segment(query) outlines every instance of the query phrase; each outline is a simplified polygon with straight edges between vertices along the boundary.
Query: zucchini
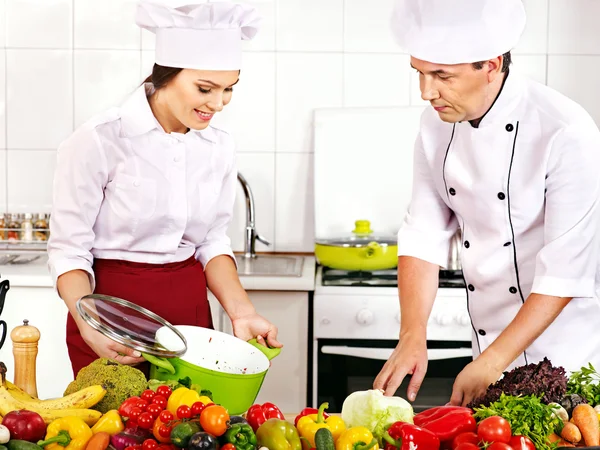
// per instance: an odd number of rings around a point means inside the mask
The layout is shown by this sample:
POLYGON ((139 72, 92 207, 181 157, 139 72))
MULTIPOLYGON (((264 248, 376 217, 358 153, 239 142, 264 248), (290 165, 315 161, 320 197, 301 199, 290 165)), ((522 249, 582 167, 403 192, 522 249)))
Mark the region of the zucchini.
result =
POLYGON ((40 446, 31 442, 24 440, 14 439, 10 439, 5 445, 8 450, 42 450, 40 446))
POLYGON ((334 440, 331 431, 327 428, 319 428, 315 434, 315 446, 316 450, 335 450, 334 440))

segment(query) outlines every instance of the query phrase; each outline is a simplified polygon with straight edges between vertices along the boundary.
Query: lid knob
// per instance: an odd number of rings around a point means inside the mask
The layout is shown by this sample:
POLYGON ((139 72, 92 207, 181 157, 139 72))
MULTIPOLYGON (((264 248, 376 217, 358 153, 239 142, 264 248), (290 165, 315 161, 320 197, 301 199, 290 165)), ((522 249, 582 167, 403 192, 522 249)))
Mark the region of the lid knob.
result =
POLYGON ((34 343, 39 341, 40 337, 40 331, 36 327, 29 325, 29 320, 25 319, 22 325, 15 327, 11 332, 11 341, 19 343, 34 343))
POLYGON ((373 233, 373 230, 371 230, 370 225, 370 221, 366 220, 359 220, 355 221, 355 228, 352 233, 359 234, 369 234, 373 233))

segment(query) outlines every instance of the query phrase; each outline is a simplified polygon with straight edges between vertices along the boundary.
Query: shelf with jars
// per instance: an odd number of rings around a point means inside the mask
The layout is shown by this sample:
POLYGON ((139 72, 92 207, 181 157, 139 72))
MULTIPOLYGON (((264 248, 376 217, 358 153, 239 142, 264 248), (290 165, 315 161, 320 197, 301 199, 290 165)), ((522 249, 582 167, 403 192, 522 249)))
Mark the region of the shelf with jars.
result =
POLYGON ((49 235, 49 214, 40 213, 38 214, 28 213, 22 214, 10 213, 0 214, 0 264, 17 264, 30 262, 37 259, 46 252, 49 235))

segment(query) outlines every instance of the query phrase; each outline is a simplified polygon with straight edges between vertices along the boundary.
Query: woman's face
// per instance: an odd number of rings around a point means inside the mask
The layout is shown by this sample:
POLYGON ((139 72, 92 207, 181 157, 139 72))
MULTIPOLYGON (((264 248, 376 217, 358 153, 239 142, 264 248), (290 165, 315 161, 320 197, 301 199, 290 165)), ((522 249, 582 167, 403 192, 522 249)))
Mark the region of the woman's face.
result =
POLYGON ((225 71, 209 71, 190 69, 182 69, 161 91, 162 101, 167 105, 173 118, 189 129, 200 130, 207 128, 214 114, 221 111, 231 100, 233 87, 239 80, 239 70, 225 71))

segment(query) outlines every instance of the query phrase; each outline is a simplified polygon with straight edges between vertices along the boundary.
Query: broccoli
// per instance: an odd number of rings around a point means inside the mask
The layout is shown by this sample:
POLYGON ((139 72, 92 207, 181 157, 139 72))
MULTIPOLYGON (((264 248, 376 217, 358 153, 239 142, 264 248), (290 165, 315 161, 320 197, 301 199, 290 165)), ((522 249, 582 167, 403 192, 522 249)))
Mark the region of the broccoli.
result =
POLYGON ((79 371, 75 380, 69 384, 64 393, 66 395, 92 385, 102 385, 107 392, 102 400, 92 408, 104 413, 114 409, 118 409, 125 400, 130 397, 140 395, 147 387, 147 381, 145 375, 140 370, 128 365, 124 365, 114 360, 103 358, 99 358, 79 371))

